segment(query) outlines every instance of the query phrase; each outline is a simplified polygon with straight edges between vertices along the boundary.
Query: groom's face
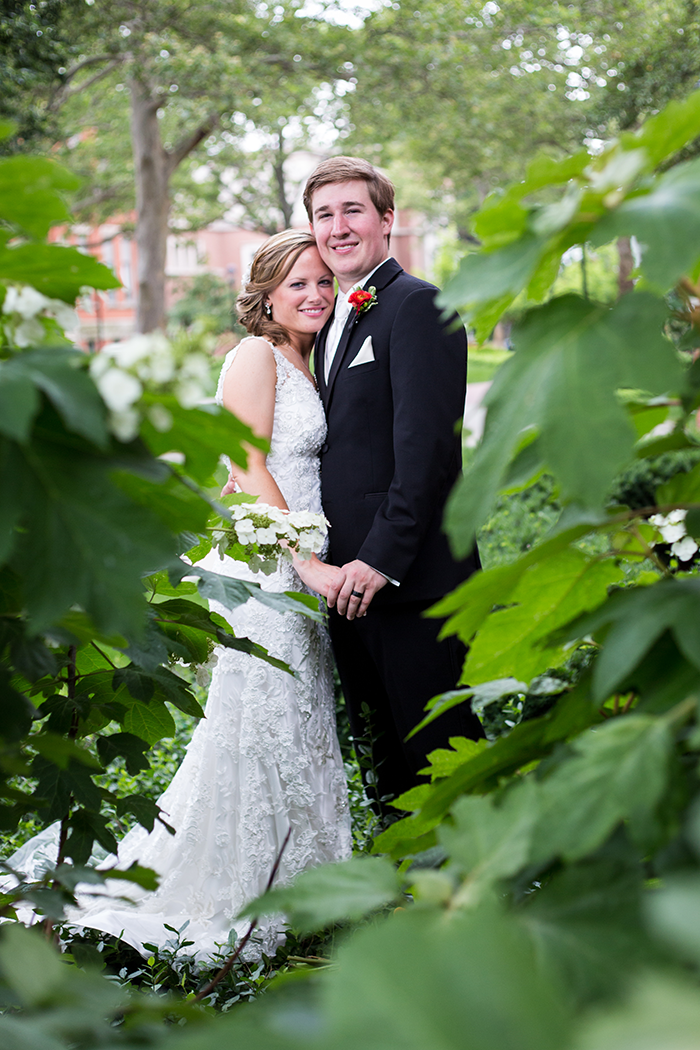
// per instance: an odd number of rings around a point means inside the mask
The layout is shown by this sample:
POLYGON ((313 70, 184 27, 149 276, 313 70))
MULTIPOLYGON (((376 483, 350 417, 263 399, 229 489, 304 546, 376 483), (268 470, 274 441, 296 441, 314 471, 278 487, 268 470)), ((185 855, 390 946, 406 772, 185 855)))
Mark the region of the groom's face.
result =
POLYGON ((388 238, 393 222, 393 210, 380 215, 370 197, 367 183, 363 180, 353 180, 321 186, 313 193, 311 226, 322 258, 337 278, 340 289, 345 293, 384 260, 388 252, 388 238))

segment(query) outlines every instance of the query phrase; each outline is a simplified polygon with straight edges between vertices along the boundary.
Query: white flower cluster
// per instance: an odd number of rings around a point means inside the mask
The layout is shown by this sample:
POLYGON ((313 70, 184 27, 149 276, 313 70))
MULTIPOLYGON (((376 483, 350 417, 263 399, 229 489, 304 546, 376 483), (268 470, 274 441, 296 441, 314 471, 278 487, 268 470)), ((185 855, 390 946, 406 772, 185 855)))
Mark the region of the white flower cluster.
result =
POLYGON ((48 331, 41 319, 54 319, 63 330, 77 329, 78 321, 75 311, 66 303, 61 300, 48 298, 31 286, 27 285, 12 285, 7 288, 2 307, 4 335, 10 344, 20 349, 43 342, 48 331))
POLYGON ((664 541, 671 544, 671 553, 681 561, 689 561, 698 550, 698 544, 694 538, 687 534, 685 519, 688 511, 684 509, 676 509, 665 515, 657 514, 650 517, 649 522, 658 528, 664 541))
POLYGON ((144 408, 139 403, 146 388, 167 388, 185 408, 192 408, 206 397, 210 368, 209 361, 204 353, 191 352, 180 360, 169 340, 160 331, 148 334, 135 336, 123 342, 107 344, 90 361, 90 372, 110 412, 110 424, 113 432, 121 441, 127 441, 136 436, 142 416, 146 414, 156 430, 167 431, 172 425, 172 416, 164 406, 156 404, 144 408))
POLYGON ((321 551, 327 534, 328 522, 322 514, 308 511, 287 511, 265 504, 244 504, 233 505, 230 509, 234 522, 224 522, 222 527, 214 530, 213 539, 222 557, 225 553, 238 560, 245 560, 253 571, 261 571, 268 575, 276 569, 280 556, 291 560, 293 550, 304 560, 321 551))

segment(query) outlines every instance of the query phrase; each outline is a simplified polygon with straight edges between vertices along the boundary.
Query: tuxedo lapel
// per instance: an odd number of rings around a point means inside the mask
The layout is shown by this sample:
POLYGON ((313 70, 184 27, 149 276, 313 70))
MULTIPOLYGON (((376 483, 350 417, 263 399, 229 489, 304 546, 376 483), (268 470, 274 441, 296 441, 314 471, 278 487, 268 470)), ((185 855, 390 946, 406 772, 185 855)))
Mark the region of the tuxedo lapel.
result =
POLYGON ((349 343, 350 337, 353 331, 357 317, 355 311, 352 309, 344 328, 332 363, 327 386, 327 396, 329 400, 332 393, 333 386, 349 343))
MULTIPOLYGON (((327 408, 331 398, 335 381, 343 363, 351 340, 356 330, 356 326, 364 320, 364 314, 359 315, 353 310, 350 314, 342 333, 331 367, 327 386, 324 382, 323 393, 323 401, 327 408)), ((403 271, 395 259, 389 258, 372 274, 365 283, 365 288, 374 287, 377 292, 377 304, 373 309, 378 311, 381 307, 380 292, 403 271)), ((325 353, 325 338, 326 330, 323 341, 325 353)), ((367 312, 371 319, 371 310, 367 312)))
POLYGON ((318 334, 314 349, 314 371, 319 390, 322 400, 325 404, 327 393, 327 385, 325 381, 325 353, 327 337, 332 321, 332 313, 331 316, 318 334))

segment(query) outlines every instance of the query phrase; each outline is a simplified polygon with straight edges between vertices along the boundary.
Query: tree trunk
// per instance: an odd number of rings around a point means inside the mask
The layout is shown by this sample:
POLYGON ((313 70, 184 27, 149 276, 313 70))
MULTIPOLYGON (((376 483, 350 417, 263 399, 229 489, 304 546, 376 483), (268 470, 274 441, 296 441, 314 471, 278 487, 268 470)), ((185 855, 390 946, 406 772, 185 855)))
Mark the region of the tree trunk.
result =
POLYGON ((630 276, 634 268, 634 260, 629 237, 619 237, 617 241, 617 247, 619 260, 618 271, 618 295, 619 297, 633 290, 634 283, 630 276))
POLYGON ((284 142, 281 129, 278 134, 277 151, 277 155, 273 162, 274 175, 277 188, 279 206, 283 217, 284 228, 291 227, 292 219, 293 203, 288 200, 286 194, 285 177, 284 166, 286 158, 284 150, 284 142))
POLYGON ((137 211, 136 238, 138 250, 138 286, 137 331, 143 333, 164 327, 165 315, 165 270, 169 207, 169 182, 171 171, 171 159, 162 144, 157 114, 159 103, 139 80, 133 79, 130 84, 132 105, 131 120, 135 175, 137 211))

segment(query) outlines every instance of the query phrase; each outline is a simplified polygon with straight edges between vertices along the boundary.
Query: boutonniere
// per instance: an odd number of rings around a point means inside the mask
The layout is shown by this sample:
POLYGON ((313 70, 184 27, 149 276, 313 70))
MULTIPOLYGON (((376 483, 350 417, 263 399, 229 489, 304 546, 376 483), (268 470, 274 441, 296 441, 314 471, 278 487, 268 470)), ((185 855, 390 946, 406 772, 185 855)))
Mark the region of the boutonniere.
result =
POLYGON ((360 315, 366 312, 377 304, 376 288, 371 286, 368 290, 359 289, 351 293, 348 298, 348 302, 355 310, 355 323, 359 319, 360 315))

